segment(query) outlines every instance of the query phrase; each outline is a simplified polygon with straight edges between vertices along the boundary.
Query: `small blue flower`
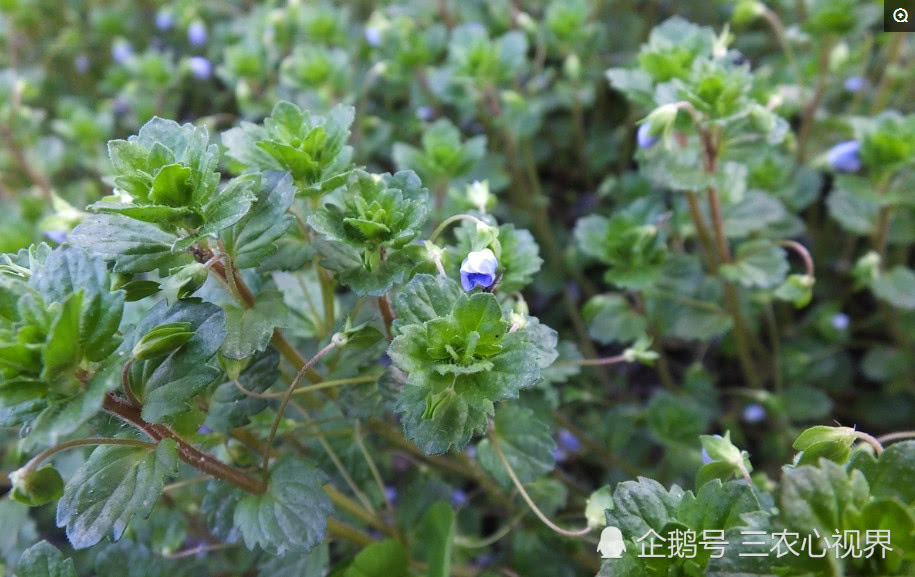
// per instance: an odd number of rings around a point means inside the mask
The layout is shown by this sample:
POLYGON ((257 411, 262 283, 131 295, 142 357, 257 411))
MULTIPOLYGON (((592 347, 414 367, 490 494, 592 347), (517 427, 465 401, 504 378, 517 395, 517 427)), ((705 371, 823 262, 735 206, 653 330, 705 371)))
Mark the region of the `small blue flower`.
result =
POLYGON ((645 149, 653 147, 658 142, 659 138, 650 135, 650 124, 647 121, 639 126, 637 133, 637 142, 639 147, 645 149))
POLYGON ((125 98, 118 97, 113 100, 112 109, 115 115, 123 115, 129 113, 131 109, 129 102, 125 98))
POLYGON ((558 445, 565 451, 571 453, 578 452, 581 448, 581 441, 572 433, 566 429, 560 429, 558 436, 558 445))
POLYGON ((471 459, 475 459, 476 457, 476 448, 473 446, 468 446, 464 451, 464 453, 467 457, 471 459))
POLYGON ((377 28, 370 26, 366 26, 364 30, 364 36, 366 41, 370 46, 375 47, 379 46, 381 42, 382 36, 381 31, 377 28))
POLYGON ((211 434, 213 431, 211 428, 205 425, 202 425, 198 428, 197 433, 203 435, 211 434))
POLYGON ((386 486, 384 490, 386 499, 389 502, 393 504, 397 502, 397 492, 396 488, 390 486, 386 486))
POLYGON ((854 76, 847 78, 844 82, 844 87, 846 91, 853 93, 859 92, 866 87, 867 81, 864 77, 860 76, 854 76))
POLYGON ((67 232, 62 230, 51 230, 44 233, 47 238, 58 244, 63 244, 67 239, 67 232))
POLYGON ((416 115, 418 119, 424 121, 428 121, 433 119, 435 115, 435 109, 429 106, 420 106, 416 111, 416 115))
POLYGON ((849 328, 850 321, 849 316, 843 313, 838 313, 831 318, 831 324, 833 328, 839 331, 844 331, 849 328))
POLYGON ((212 74, 212 64, 207 58, 199 56, 194 56, 189 59, 189 67, 194 77, 200 80, 208 80, 212 74))
POLYGON ((495 255, 488 247, 482 250, 470 252, 461 264, 460 271, 461 282, 465 291, 470 291, 477 287, 490 287, 495 281, 498 264, 495 255))
POLYGON ((172 12, 168 10, 162 9, 157 12, 155 18, 155 25, 158 30, 163 31, 170 30, 174 25, 174 17, 172 12))
POLYGON ((752 424, 759 423, 765 420, 767 414, 765 408, 761 405, 757 403, 747 405, 744 409, 742 415, 744 421, 752 424))
POLYGON ((89 57, 85 54, 79 54, 74 60, 74 65, 76 70, 81 74, 85 74, 89 69, 90 65, 90 61, 89 57))
POLYGON ((113 44, 111 52, 113 60, 123 65, 133 57, 133 49, 131 45, 127 40, 119 39, 113 44))
POLYGON ((837 172, 851 173, 856 172, 861 169, 862 165, 860 154, 860 145, 858 141, 847 141, 836 145, 827 152, 827 159, 831 167, 837 172))
POLYGON ((466 505, 469 500, 469 497, 465 491, 461 489, 454 489, 451 494, 451 502, 454 507, 458 508, 466 505))
POLYGON ((701 453, 702 464, 706 465, 710 463, 714 461, 703 446, 701 453))
POLYGON ((554 458, 555 463, 562 462, 566 460, 568 456, 566 452, 559 448, 555 448, 552 453, 554 458))
POLYGON ((191 23, 188 29, 188 39, 192 46, 199 47, 205 45, 208 39, 208 34, 206 26, 201 20, 196 20, 191 23))

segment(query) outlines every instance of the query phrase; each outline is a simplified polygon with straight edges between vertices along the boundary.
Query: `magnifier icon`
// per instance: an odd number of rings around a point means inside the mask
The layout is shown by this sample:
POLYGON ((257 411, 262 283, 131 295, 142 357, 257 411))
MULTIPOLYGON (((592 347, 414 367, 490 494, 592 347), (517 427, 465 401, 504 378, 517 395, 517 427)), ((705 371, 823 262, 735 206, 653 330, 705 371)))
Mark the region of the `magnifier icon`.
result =
POLYGON ((892 16, 894 21, 898 23, 908 23, 908 13, 906 9, 902 8, 898 8, 892 12, 892 16))

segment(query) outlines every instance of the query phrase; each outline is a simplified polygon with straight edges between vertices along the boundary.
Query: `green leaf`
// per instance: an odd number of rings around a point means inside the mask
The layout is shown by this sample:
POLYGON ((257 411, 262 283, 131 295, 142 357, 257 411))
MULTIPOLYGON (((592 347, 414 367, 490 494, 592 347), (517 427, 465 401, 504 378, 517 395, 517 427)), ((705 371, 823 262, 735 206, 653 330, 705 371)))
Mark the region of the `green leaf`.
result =
POLYGON ((234 265, 239 269, 252 268, 258 266, 264 259, 277 251, 277 242, 295 221, 295 217, 288 213, 295 198, 295 188, 290 174, 286 172, 270 171, 261 174, 259 185, 256 189, 256 200, 247 215, 230 227, 223 230, 220 236, 226 248, 226 252, 232 257, 234 265))
POLYGON ((630 216, 623 214, 618 214, 610 219, 595 215, 584 217, 577 222, 574 232, 577 245, 582 252, 611 267, 605 275, 606 281, 628 290, 643 290, 656 281, 664 265, 666 254, 663 244, 659 240, 657 227, 648 224, 642 225, 630 216))
POLYGON ((81 389, 67 396, 51 400, 46 408, 40 412, 32 423, 26 442, 26 447, 47 446, 57 443, 58 439, 72 433, 94 416, 101 410, 105 394, 120 386, 122 361, 118 356, 112 354, 96 371, 89 379, 85 390, 81 389))
POLYGON ((717 479, 702 485, 695 495, 691 492, 686 493, 680 503, 677 516, 679 521, 698 533, 708 530, 725 530, 744 525, 742 517, 745 513, 761 510, 752 488, 743 481, 732 481, 724 483, 717 479))
POLYGON ((854 429, 847 427, 814 426, 803 431, 794 442, 793 448, 804 452, 798 460, 800 464, 806 464, 815 465, 821 457, 843 464, 849 458, 851 446, 858 437, 854 429))
POLYGON ((306 554, 287 554, 281 557, 266 556, 259 562, 257 567, 259 574, 269 577, 324 577, 329 563, 329 554, 327 545, 323 544, 306 554))
POLYGON ((427 577, 449 577, 451 573, 451 560, 452 548, 455 532, 456 516, 450 505, 445 502, 438 502, 429 507, 422 520, 420 526, 421 541, 426 552, 426 558, 428 565, 427 577))
POLYGON ((408 573, 409 559, 407 551, 401 543, 392 539, 388 539, 368 546, 359 553, 348 567, 343 572, 342 577, 406 577, 408 573))
POLYGON ((867 474, 872 494, 876 497, 897 498, 908 506, 915 504, 915 441, 902 441, 891 445, 885 449, 878 459, 873 471, 867 474))
POLYGON ((14 500, 32 507, 42 505, 56 500, 62 496, 64 488, 64 482, 59 472, 53 466, 45 466, 25 475, 20 470, 12 472, 9 477, 13 487, 10 495, 14 500))
POLYGON ((700 442, 706 454, 711 461, 703 466, 700 470, 697 477, 696 486, 701 487, 707 482, 713 479, 718 479, 725 481, 732 477, 738 477, 753 470, 748 453, 739 449, 730 439, 730 433, 728 430, 723 437, 719 435, 699 435, 700 442))
POLYGON ((183 207, 189 205, 194 191, 190 182, 191 168, 178 164, 172 164, 163 167, 154 178, 151 190, 149 192, 149 201, 153 203, 173 207, 183 207))
POLYGON ((693 397, 683 394, 675 395, 666 391, 661 391, 653 396, 648 403, 646 417, 650 430, 663 442, 676 445, 686 442, 694 442, 695 438, 705 431, 708 425, 708 412, 693 397))
POLYGON ((207 363, 219 349, 225 337, 225 314, 220 307, 194 299, 181 299, 169 307, 164 300, 152 308, 125 339, 122 348, 125 352, 131 350, 142 337, 155 327, 172 323, 190 323, 195 335, 180 348, 164 357, 134 362, 129 373, 131 388, 143 404, 142 417, 150 422, 158 423, 188 410, 187 401, 203 390, 220 375, 220 371, 207 363))
POLYGON ((744 238, 756 232, 764 230, 787 218, 789 214, 782 202, 772 196, 759 191, 749 191, 741 201, 723 208, 723 223, 726 236, 731 239, 744 238))
POLYGON ((605 485, 590 495, 586 503, 585 514, 589 527, 594 528, 606 526, 606 510, 613 508, 612 489, 609 485, 605 485))
MULTIPOLYGON (((241 391, 235 383, 230 381, 218 385, 210 398, 205 425, 216 432, 227 433, 230 428, 247 425, 250 417, 267 408, 268 400, 248 395, 241 391)), ((279 353, 272 348, 255 356, 238 377, 238 383, 243 389, 256 393, 264 393, 275 383, 279 376, 279 353)))
POLYGON ((34 270, 29 284, 39 292, 47 304, 58 302, 63 303, 73 298, 74 292, 83 291, 82 302, 77 307, 79 317, 78 328, 78 337, 72 336, 71 344, 77 343, 89 361, 100 361, 106 357, 118 346, 120 339, 116 334, 121 321, 124 299, 124 291, 110 291, 111 281, 106 265, 101 258, 90 256, 79 248, 65 245, 50 252, 42 265, 34 270))
POLYGON ((647 320, 633 308, 623 295, 612 293, 592 297, 585 305, 582 312, 584 319, 588 325, 588 329, 590 336, 602 344, 619 343, 625 344, 636 340, 644 334, 647 328, 647 320))
POLYGON ((313 245, 321 257, 320 265, 336 273, 337 280, 351 289, 360 296, 383 296, 394 286, 400 284, 420 260, 424 248, 417 245, 409 245, 397 250, 387 251, 385 259, 380 260, 380 252, 360 252, 347 244, 328 241, 319 237, 314 240, 313 245))
MULTIPOLYGON (((536 417, 532 410, 514 405, 506 405, 496 412, 493 434, 497 436, 500 448, 519 479, 523 483, 528 483, 554 469, 556 444, 552 437, 550 426, 536 417)), ((477 458, 481 466, 485 470, 504 486, 511 486, 512 482, 502 462, 488 438, 482 440, 477 446, 477 458)))
POLYGON ((56 522, 59 527, 65 527, 67 536, 72 546, 77 549, 87 548, 98 543, 108 534, 116 541, 122 536, 133 514, 148 516, 160 495, 166 478, 177 473, 178 456, 176 442, 167 439, 159 442, 155 449, 130 446, 102 445, 96 448, 87 460, 70 479, 58 504, 56 522))
POLYGON ((720 270, 723 276, 746 287, 771 288, 776 286, 783 282, 789 270, 789 266, 785 252, 782 248, 768 240, 748 240, 739 245, 736 251, 734 262, 720 266, 720 270))
POLYGON ((48 339, 42 351, 42 361, 44 366, 41 375, 42 380, 50 382, 67 373, 71 373, 79 364, 83 356, 79 335, 80 331, 80 319, 82 307, 83 291, 73 293, 61 306, 56 307, 56 315, 50 326, 48 339))
POLYGON ((281 556, 289 552, 307 552, 323 541, 325 535, 327 518, 333 508, 322 486, 328 481, 323 473, 311 465, 299 460, 285 458, 273 466, 265 494, 246 496, 237 504, 234 515, 234 523, 239 529, 246 545, 250 550, 258 546, 273 554, 281 556))
POLYGON ((607 525, 619 528, 625 538, 631 540, 641 538, 651 529, 660 533, 667 524, 677 520, 677 511, 684 493, 676 484, 669 491, 656 481, 640 476, 637 481, 628 481, 618 484, 613 494, 613 508, 607 511, 607 525))
POLYGON ((846 516, 852 511, 860 511, 870 498, 868 484, 863 474, 857 470, 848 470, 828 460, 820 460, 817 468, 809 465, 785 469, 781 482, 778 498, 780 520, 785 523, 784 527, 811 535, 815 530, 821 535, 831 535, 838 529, 848 526, 845 522, 846 516))
POLYGON ((915 271, 903 266, 896 266, 888 272, 882 274, 872 281, 871 288, 875 295, 879 298, 898 308, 906 310, 915 310, 915 271))
POLYGON ((264 291, 257 295, 254 306, 250 308, 240 308, 230 305, 225 307, 226 329, 226 337, 222 344, 220 351, 226 357, 237 360, 251 357, 257 352, 262 352, 268 347, 275 328, 283 326, 288 316, 288 310, 283 301, 283 295, 277 291, 264 291))
POLYGON ((189 261, 193 258, 188 254, 172 254, 172 247, 178 239, 175 235, 164 231, 152 224, 142 222, 117 214, 88 215, 73 231, 71 238, 76 244, 108 261, 115 261, 114 272, 141 273, 189 261))
POLYGON ((455 302, 463 292, 458 284, 446 277, 439 275, 417 274, 397 296, 394 303, 397 316, 394 322, 393 328, 396 333, 400 327, 411 324, 420 324, 449 314, 455 302))
POLYGON ((235 224, 248 213, 256 199, 254 191, 260 186, 260 176, 253 174, 247 174, 232 179, 219 194, 203 207, 203 212, 206 223, 199 230, 197 235, 210 235, 215 236, 221 231, 235 224))
POLYGON ((77 573, 72 559, 67 558, 55 547, 46 541, 42 540, 22 553, 16 569, 17 577, 77 577, 77 573))

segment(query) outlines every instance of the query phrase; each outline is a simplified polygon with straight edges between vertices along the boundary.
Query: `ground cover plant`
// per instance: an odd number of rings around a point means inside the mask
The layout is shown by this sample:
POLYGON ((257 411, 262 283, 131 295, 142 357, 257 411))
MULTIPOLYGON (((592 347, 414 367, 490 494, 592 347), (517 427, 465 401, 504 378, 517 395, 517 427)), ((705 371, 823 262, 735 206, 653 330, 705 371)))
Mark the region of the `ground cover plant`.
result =
POLYGON ((912 107, 914 47, 907 34, 883 32, 883 3, 849 0, 663 2, 656 0, 413 0, 173 2, 2 0, 0 12, 0 572, 14 576, 478 577, 874 577, 915 575, 915 120, 912 107))

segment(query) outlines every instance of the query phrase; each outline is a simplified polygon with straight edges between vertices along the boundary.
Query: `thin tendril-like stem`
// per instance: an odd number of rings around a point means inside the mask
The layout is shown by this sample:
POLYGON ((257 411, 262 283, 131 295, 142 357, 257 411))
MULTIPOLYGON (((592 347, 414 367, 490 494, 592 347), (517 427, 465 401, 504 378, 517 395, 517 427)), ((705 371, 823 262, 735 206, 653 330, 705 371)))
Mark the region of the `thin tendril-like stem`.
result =
POLYGON ((450 217, 443 221, 432 233, 429 238, 429 242, 434 242, 437 237, 451 224, 460 220, 469 220, 486 226, 490 226, 489 224, 474 216, 466 214, 458 214, 450 217))
POLYGON ((128 446, 152 449, 156 449, 157 443, 142 441, 131 439, 109 438, 84 438, 63 442, 48 449, 40 453, 27 462, 26 465, 19 470, 21 474, 27 474, 35 470, 39 464, 51 456, 59 452, 80 446, 99 445, 115 445, 128 446))
POLYGON ((860 431, 856 431, 855 434, 858 439, 866 442, 871 445, 874 449, 878 457, 881 455, 884 449, 880 441, 876 438, 869 434, 860 431))
POLYGON ((560 527, 553 523, 539 508, 533 501, 518 478, 504 454, 494 433, 489 434, 490 441, 505 469, 519 493, 529 507, 540 520, 552 530, 560 534, 571 537, 580 537, 585 535, 591 531, 590 526, 579 530, 567 530, 560 527))
POLYGON ((877 439, 881 444, 885 444, 896 441, 908 439, 915 439, 915 431, 904 431, 902 432, 897 432, 884 435, 877 438, 877 439))
POLYGON ((316 353, 314 357, 307 361, 297 373, 285 394, 275 417, 266 445, 268 449, 264 455, 264 460, 262 465, 265 481, 268 477, 269 469, 270 453, 269 449, 272 445, 274 440, 285 410, 289 403, 299 383, 309 369, 311 369, 321 358, 327 354, 337 346, 337 342, 333 339, 329 344, 316 353))

